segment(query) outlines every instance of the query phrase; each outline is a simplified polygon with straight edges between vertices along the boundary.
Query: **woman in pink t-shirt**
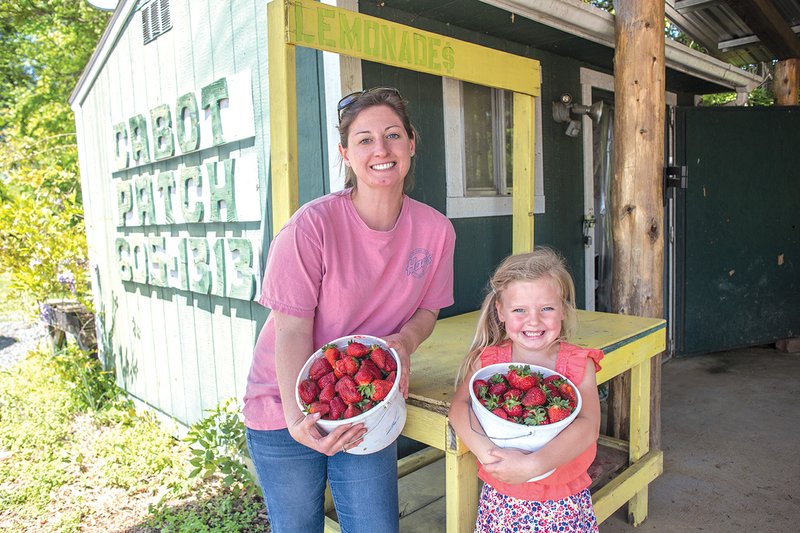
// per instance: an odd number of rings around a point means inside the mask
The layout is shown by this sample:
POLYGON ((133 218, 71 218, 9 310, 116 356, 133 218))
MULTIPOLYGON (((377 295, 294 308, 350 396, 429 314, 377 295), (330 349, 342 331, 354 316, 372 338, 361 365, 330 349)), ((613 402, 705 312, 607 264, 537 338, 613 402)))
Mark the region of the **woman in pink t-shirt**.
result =
POLYGON ((455 233, 449 220, 436 210, 406 196, 413 184, 413 166, 417 137, 407 113, 406 103, 395 88, 376 88, 345 96, 338 105, 341 156, 347 172, 345 189, 307 203, 297 211, 271 242, 259 303, 272 309, 256 343, 244 401, 244 415, 249 449, 261 482, 273 533, 323 531, 325 483, 329 482, 342 531, 352 532, 399 531, 399 514, 397 496, 396 443, 369 455, 346 454, 347 449, 359 443, 365 431, 362 424, 341 426, 326 436, 315 424, 320 414, 304 415, 294 400, 295 379, 310 354, 330 340, 355 333, 382 337, 401 357, 400 389, 407 398, 410 356, 432 331, 440 309, 453 303, 453 258, 455 233))

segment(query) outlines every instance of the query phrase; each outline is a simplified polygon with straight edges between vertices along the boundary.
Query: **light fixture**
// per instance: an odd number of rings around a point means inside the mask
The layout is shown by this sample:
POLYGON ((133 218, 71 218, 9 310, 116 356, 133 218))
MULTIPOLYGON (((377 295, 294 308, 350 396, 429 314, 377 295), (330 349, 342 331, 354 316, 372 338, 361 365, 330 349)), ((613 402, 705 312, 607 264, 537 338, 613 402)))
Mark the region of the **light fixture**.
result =
POLYGON ((596 102, 590 106, 581 105, 572 103, 572 96, 567 93, 563 93, 558 101, 554 101, 552 110, 553 118, 556 122, 568 124, 565 133, 571 137, 575 137, 581 132, 581 125, 580 118, 585 115, 591 118, 594 123, 599 121, 603 111, 603 104, 602 100, 596 102))

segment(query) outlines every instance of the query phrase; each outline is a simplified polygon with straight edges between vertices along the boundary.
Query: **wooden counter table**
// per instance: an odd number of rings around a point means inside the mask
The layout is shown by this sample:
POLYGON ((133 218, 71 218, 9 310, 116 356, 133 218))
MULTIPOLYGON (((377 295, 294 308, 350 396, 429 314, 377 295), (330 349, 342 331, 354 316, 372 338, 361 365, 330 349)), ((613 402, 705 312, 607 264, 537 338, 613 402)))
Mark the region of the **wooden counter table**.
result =
MULTIPOLYGON (((648 486, 662 471, 663 453, 659 450, 649 451, 650 397, 650 358, 665 350, 665 320, 585 311, 578 311, 578 335, 568 341, 580 346, 603 349, 605 355, 597 379, 600 384, 631 369, 630 442, 625 442, 601 436, 600 445, 628 452, 628 465, 609 482, 592 493, 597 520, 602 522, 627 502, 634 523, 639 524, 646 518, 648 486)), ((423 343, 412 357, 412 375, 410 385, 407 422, 402 434, 446 453, 446 515, 447 533, 473 532, 480 486, 475 458, 460 441, 449 426, 447 416, 457 370, 472 340, 478 315, 478 311, 439 320, 430 338, 423 343)))

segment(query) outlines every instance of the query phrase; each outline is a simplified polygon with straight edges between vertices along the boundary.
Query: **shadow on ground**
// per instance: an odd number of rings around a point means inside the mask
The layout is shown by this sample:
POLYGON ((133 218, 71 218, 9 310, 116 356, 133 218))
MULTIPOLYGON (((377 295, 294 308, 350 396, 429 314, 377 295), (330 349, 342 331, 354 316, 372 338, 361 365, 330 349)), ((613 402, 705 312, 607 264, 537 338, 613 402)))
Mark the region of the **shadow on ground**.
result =
POLYGON ((800 354, 786 354, 768 345, 731 351, 672 359, 662 366, 662 447, 664 451, 664 473, 649 486, 649 518, 637 528, 626 523, 626 512, 624 507, 599 527, 602 533, 657 531, 670 533, 683 531, 784 533, 797 530, 800 514, 798 443, 800 438, 800 354))

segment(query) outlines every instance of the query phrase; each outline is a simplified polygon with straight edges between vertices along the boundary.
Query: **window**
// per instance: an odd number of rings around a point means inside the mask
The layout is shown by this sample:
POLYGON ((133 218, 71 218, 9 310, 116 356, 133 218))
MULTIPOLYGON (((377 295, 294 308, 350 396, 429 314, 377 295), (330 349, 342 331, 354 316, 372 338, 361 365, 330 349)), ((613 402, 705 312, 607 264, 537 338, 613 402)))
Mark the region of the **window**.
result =
MULTIPOLYGON (((448 190, 447 215, 452 218, 510 215, 513 183, 513 93, 505 91, 444 78, 443 83, 443 93, 445 110, 445 147, 447 163, 447 186, 448 190)), ((542 192, 540 135, 536 135, 535 202, 536 212, 544 212, 544 198, 542 192)), ((540 101, 536 98, 537 132, 540 119, 540 101)))

